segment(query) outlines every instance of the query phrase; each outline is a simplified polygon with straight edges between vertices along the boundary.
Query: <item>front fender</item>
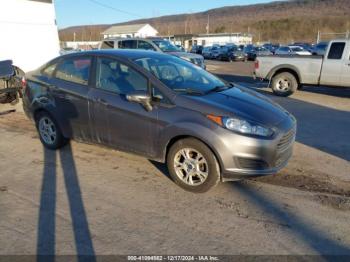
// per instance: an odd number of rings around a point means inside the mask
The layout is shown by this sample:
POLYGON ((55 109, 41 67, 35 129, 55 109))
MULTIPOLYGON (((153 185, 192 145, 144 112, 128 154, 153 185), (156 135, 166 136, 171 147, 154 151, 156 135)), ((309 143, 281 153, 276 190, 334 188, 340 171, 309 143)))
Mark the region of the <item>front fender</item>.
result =
POLYGON ((201 141, 205 144, 212 150, 215 155, 221 166, 222 162, 219 152, 216 149, 224 145, 215 131, 215 129, 221 128, 214 123, 210 123, 206 126, 193 122, 184 122, 176 123, 176 125, 170 125, 164 128, 161 133, 159 139, 159 148, 162 150, 158 153, 160 154, 160 158, 164 163, 166 160, 167 150, 170 143, 175 140, 180 139, 183 137, 192 137, 197 139, 201 141))

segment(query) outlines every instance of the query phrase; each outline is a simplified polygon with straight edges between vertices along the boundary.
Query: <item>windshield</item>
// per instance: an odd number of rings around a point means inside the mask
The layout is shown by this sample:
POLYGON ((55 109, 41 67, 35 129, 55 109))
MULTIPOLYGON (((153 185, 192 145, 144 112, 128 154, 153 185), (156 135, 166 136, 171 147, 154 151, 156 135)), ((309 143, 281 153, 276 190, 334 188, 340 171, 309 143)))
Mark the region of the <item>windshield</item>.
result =
POLYGON ((170 42, 165 40, 154 40, 153 43, 154 43, 164 52, 175 52, 179 51, 179 48, 178 48, 170 42))
POLYGON ((191 94, 197 92, 203 94, 215 88, 228 86, 226 85, 228 84, 218 78, 199 67, 192 64, 176 57, 164 56, 165 57, 148 58, 150 57, 140 58, 135 60, 136 63, 144 68, 150 72, 158 78, 162 82, 167 86, 173 90, 177 92, 185 92, 191 90, 191 94))

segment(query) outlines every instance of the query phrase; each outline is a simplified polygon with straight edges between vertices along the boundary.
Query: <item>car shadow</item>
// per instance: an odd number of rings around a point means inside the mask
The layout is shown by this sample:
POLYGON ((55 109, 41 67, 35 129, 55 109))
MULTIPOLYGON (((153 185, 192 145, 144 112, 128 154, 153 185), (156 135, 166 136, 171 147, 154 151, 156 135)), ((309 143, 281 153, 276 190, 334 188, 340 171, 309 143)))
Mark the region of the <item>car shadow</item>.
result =
POLYGON ((57 172, 56 168, 58 167, 57 158, 60 157, 66 191, 67 193, 74 236, 77 256, 77 261, 87 261, 92 262, 96 261, 94 248, 82 197, 79 181, 71 146, 69 145, 57 152, 44 148, 44 162, 43 179, 41 191, 38 224, 37 247, 37 261, 44 262, 53 262, 57 259, 55 258, 56 234, 56 213, 57 191, 57 172))
MULTIPOLYGON (((281 203, 275 202, 266 195, 258 190, 250 183, 256 183, 247 181, 242 181, 229 184, 227 185, 237 192, 257 208, 272 219, 269 223, 273 220, 273 223, 284 228, 289 231, 292 235, 296 237, 296 241, 301 242, 323 257, 324 260, 329 261, 334 261, 336 255, 339 261, 344 261, 341 256, 350 255, 350 247, 347 246, 327 236, 327 233, 322 231, 318 228, 313 227, 310 223, 301 218, 293 212, 283 207, 281 203)), ((170 179, 166 165, 158 162, 150 161, 164 176, 170 179)), ((267 221, 262 217, 261 222, 267 221)))
POLYGON ((159 170, 161 174, 162 174, 167 178, 172 181, 171 177, 170 175, 166 164, 158 162, 151 160, 149 160, 150 163, 159 170))
MULTIPOLYGON (((349 141, 350 127, 350 112, 335 109, 321 105, 310 103, 290 97, 278 97, 269 92, 262 89, 253 89, 256 91, 267 96, 279 104, 286 109, 296 117, 298 124, 298 128, 296 140, 301 143, 332 155, 336 156, 345 160, 350 161, 350 145, 349 141)), ((227 76, 226 80, 230 78, 227 76)))
POLYGON ((346 261, 340 256, 350 255, 350 247, 347 246, 327 236, 327 233, 322 231, 318 228, 314 227, 291 211, 282 207, 280 203, 275 202, 265 194, 245 182, 232 183, 232 189, 241 195, 260 210, 273 218, 277 225, 286 226, 287 230, 291 232, 296 237, 296 241, 300 242, 301 241, 320 255, 327 261, 333 261, 339 259, 339 261, 346 261), (338 257, 334 257, 335 254, 338 257))

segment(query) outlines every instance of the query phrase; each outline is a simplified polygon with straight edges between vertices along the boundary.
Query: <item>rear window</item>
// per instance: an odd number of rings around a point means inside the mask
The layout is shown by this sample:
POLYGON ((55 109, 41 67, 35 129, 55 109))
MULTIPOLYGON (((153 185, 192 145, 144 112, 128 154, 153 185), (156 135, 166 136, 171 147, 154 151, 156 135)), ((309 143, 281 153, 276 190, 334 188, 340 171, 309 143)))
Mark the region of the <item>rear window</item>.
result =
POLYGON ((52 76, 53 73, 56 68, 57 64, 55 63, 54 63, 50 65, 45 68, 41 71, 42 74, 48 76, 52 76))
POLYGON ((90 67, 91 65, 91 58, 87 58, 83 57, 85 58, 73 58, 62 61, 57 67, 56 74, 56 78, 67 81, 83 85, 88 85, 90 67))
POLYGON ((333 59, 338 60, 342 58, 344 49, 345 47, 345 42, 335 42, 337 43, 332 43, 328 56, 328 59, 333 59))

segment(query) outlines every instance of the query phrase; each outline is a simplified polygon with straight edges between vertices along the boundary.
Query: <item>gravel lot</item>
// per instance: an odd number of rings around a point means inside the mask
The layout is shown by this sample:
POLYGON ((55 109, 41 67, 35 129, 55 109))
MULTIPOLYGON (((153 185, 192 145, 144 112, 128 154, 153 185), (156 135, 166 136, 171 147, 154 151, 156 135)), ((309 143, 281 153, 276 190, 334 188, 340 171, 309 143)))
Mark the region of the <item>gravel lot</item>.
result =
POLYGON ((296 116, 299 128, 293 157, 287 168, 273 176, 242 182, 221 184, 210 193, 198 195, 185 192, 176 186, 168 177, 165 166, 140 157, 96 146, 73 142, 61 151, 54 152, 43 149, 32 124, 19 110, 15 113, 5 113, 10 107, 0 106, 0 255, 29 254, 86 254, 90 255, 131 254, 281 254, 350 254, 350 89, 306 87, 290 98, 279 98, 272 95, 266 84, 251 79, 252 63, 225 63, 209 61, 208 70, 230 81, 256 89, 279 103, 296 116))

